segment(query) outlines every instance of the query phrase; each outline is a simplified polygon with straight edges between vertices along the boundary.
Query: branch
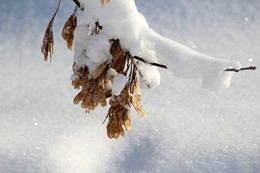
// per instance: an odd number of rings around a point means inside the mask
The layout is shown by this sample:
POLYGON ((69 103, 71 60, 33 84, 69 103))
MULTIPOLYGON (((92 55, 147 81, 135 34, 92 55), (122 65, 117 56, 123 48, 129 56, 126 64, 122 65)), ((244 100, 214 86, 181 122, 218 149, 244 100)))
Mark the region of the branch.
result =
POLYGON ((229 68, 223 71, 235 72, 238 72, 248 70, 255 70, 258 68, 255 66, 249 66, 251 67, 247 67, 238 69, 233 68, 229 68))
POLYGON ((77 0, 73 0, 73 1, 83 12, 84 8, 85 7, 81 7, 81 5, 79 1, 77 0))
POLYGON ((143 58, 136 56, 133 57, 133 58, 143 62, 147 64, 148 64, 162 68, 167 69, 168 69, 167 66, 163 65, 164 64, 154 63, 148 62, 143 59, 143 58))

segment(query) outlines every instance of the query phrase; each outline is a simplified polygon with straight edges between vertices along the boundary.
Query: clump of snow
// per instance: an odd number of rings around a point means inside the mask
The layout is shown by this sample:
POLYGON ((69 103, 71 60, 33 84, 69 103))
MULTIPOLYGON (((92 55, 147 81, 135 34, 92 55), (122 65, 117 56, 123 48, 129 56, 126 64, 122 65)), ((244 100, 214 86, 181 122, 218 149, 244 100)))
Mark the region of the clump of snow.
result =
POLYGON ((112 90, 112 82, 117 73, 115 69, 111 68, 107 71, 107 72, 105 80, 105 88, 107 91, 112 90))
MULTIPOLYGON (((81 25, 77 28, 75 36, 75 59, 76 63, 87 65, 90 69, 92 71, 101 63, 110 58, 109 51, 110 46, 109 41, 111 39, 119 39, 123 49, 130 52, 133 56, 137 55, 149 62, 162 62, 166 64, 173 73, 177 76, 185 78, 203 78, 203 87, 213 90, 221 90, 229 87, 233 72, 223 73, 225 69, 231 67, 239 69, 241 63, 228 60, 214 58, 210 56, 202 54, 177 42, 164 37, 160 35, 151 29, 143 15, 138 12, 134 0, 114 0, 102 7, 101 2, 96 0, 80 0, 81 3, 84 8, 83 25, 81 25), (101 33, 93 36, 89 31, 93 30, 96 26, 97 21, 102 27, 101 33)), ((152 88, 160 84, 160 75, 156 67, 140 62, 138 62, 138 69, 142 77, 142 86, 148 86, 152 88)))
POLYGON ((117 74, 114 79, 113 81, 112 88, 112 95, 117 96, 119 95, 125 86, 127 82, 127 77, 125 75, 121 74, 117 74))

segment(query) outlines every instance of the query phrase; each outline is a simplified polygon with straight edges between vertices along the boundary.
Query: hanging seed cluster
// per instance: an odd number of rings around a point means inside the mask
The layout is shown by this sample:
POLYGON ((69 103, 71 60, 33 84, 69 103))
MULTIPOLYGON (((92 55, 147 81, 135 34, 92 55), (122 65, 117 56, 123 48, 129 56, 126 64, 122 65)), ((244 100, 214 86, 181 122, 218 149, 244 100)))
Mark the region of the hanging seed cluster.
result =
MULTIPOLYGON (((125 130, 130 130, 131 128, 132 106, 142 119, 146 117, 146 113, 143 109, 141 103, 141 93, 139 88, 137 74, 141 74, 138 70, 136 64, 137 59, 128 52, 123 51, 117 38, 110 40, 111 45, 110 52, 112 58, 99 65, 91 74, 87 66, 81 68, 75 61, 73 65, 73 71, 76 77, 72 80, 72 84, 75 89, 80 89, 80 91, 73 100, 74 104, 81 104, 82 108, 86 109, 86 114, 93 110, 100 104, 103 108, 109 104, 110 107, 105 120, 108 119, 107 130, 107 134, 109 138, 118 138, 125 135, 125 130), (125 75, 128 79, 123 89, 119 95, 113 95, 111 86, 115 77, 118 74, 125 75)), ((59 0, 58 6, 53 16, 46 29, 42 45, 41 50, 44 55, 44 60, 47 61, 49 56, 54 52, 54 40, 52 27, 54 19, 59 9, 61 0, 59 0)), ((62 32, 62 37, 67 43, 68 49, 72 50, 74 35, 74 31, 77 25, 77 11, 79 6, 78 4, 73 13, 64 25, 62 32)), ((102 31, 102 28, 97 21, 96 25, 91 34, 96 35, 102 31)), ((109 0, 101 0, 102 6, 111 1, 109 0)))
POLYGON ((95 109, 99 104, 103 107, 107 105, 107 100, 110 99, 109 102, 110 107, 107 114, 106 118, 108 119, 107 130, 107 134, 109 138, 114 138, 116 139, 120 136, 125 136, 125 130, 131 130, 131 124, 132 106, 141 117, 141 118, 145 118, 146 114, 142 107, 141 102, 141 94, 138 83, 137 74, 137 69, 134 61, 132 57, 129 53, 122 50, 120 45, 119 40, 111 40, 111 47, 110 52, 112 56, 112 60, 108 60, 100 65, 92 74, 90 74, 87 66, 83 68, 75 68, 78 64, 74 64, 73 72, 79 77, 72 81, 72 85, 76 88, 81 90, 74 99, 74 103, 77 104, 81 103, 81 107, 86 109, 86 112, 90 112, 90 111, 95 109), (118 96, 112 95, 111 88, 107 87, 109 83, 113 83, 113 80, 116 74, 122 74, 127 76, 128 80, 126 83, 124 88, 118 96), (112 74, 111 71, 117 72, 112 74))
POLYGON ((48 60, 49 55, 51 60, 51 56, 54 52, 54 39, 53 30, 52 26, 53 28, 53 23, 60 6, 61 2, 61 0, 59 0, 59 2, 54 14, 53 15, 46 29, 42 43, 41 48, 41 52, 43 53, 44 57, 44 61, 48 61, 48 60))

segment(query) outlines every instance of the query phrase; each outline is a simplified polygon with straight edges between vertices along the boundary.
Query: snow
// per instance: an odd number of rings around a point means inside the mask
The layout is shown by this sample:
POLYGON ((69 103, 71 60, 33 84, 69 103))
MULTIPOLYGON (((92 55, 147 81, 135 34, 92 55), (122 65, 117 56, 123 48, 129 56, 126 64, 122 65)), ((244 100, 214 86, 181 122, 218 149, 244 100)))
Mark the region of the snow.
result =
POLYGON ((125 75, 121 74, 117 74, 113 80, 112 89, 112 95, 117 96, 119 95, 124 88, 126 84, 128 79, 127 78, 125 75))
MULTIPOLYGON (((83 26, 79 26, 76 32, 75 43, 75 58, 76 62, 85 60, 87 66, 97 68, 96 64, 100 64, 110 58, 109 51, 110 46, 109 41, 111 39, 119 39, 123 49, 130 52, 133 56, 137 55, 142 57, 150 62, 156 62, 161 61, 165 63, 169 68, 177 76, 188 78, 203 78, 203 87, 213 90, 222 90, 229 87, 232 76, 232 72, 224 72, 224 70, 231 67, 239 70, 241 66, 239 62, 222 59, 218 59, 199 53, 194 50, 175 41, 166 38, 155 32, 149 26, 144 16, 137 11, 134 0, 114 0, 104 6, 102 6, 100 2, 95 0, 81 0, 80 2, 84 8, 84 13, 83 26), (91 32, 96 26, 97 21, 102 27, 101 33, 96 35, 89 34, 89 27, 91 32), (78 57, 80 53, 82 57, 78 57)), ((160 82, 160 75, 155 67, 147 67, 147 65, 141 65, 137 68, 144 74, 143 82, 147 85, 153 87, 158 86, 160 82)), ((90 69, 91 73, 94 69, 90 69)))
MULTIPOLYGON (((150 90, 142 90, 142 103, 149 116, 143 121, 135 114, 133 115, 132 129, 123 137, 118 140, 108 140, 106 133, 106 125, 101 125, 108 110, 99 107, 89 114, 85 114, 77 105, 73 105, 72 100, 77 93, 71 85, 70 77, 72 73, 73 51, 67 50, 66 44, 61 38, 60 33, 62 25, 73 10, 74 4, 64 0, 55 25, 55 48, 56 52, 51 63, 44 63, 40 48, 44 30, 55 8, 56 1, 47 2, 42 0, 37 1, 29 0, 25 1, 1 1, 0 19, 4 24, 0 26, 0 81, 0 172, 15 173, 26 172, 30 173, 99 172, 174 172, 178 173, 189 172, 193 173, 198 172, 257 173, 260 169, 260 134, 259 123, 260 102, 259 89, 260 83, 259 70, 234 74, 230 88, 221 92, 213 92, 200 88, 201 79, 184 79, 176 77, 171 71, 158 69, 161 75, 160 86, 150 90)), ((238 60, 244 66, 254 65, 259 66, 260 20, 257 0, 247 1, 230 1, 226 0, 202 1, 197 0, 193 1, 185 0, 181 1, 169 0, 160 1, 154 0, 136 0, 137 8, 146 18, 151 28, 168 38, 175 40, 189 47, 196 44, 196 51, 221 59, 238 60), (247 16, 248 22, 244 21, 247 16)))

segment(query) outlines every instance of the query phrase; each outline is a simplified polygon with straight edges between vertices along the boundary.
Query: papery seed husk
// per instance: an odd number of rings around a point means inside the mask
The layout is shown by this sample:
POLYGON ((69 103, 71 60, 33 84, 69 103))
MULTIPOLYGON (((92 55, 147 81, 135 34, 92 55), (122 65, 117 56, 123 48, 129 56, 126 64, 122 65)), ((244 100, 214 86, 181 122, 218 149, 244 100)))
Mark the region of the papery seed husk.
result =
POLYGON ((124 125, 127 130, 131 130, 131 120, 130 119, 126 119, 124 123, 124 125))
POLYGON ((74 88, 75 89, 79 89, 80 85, 80 84, 79 80, 74 80, 73 79, 72 84, 74 88))
POLYGON ((111 106, 115 106, 118 105, 118 101, 116 100, 110 99, 109 103, 111 106))
POLYGON ((145 111, 143 110, 142 106, 138 100, 136 98, 136 96, 135 96, 130 93, 130 98, 131 96, 130 101, 131 103, 134 107, 136 111, 143 120, 147 115, 145 111))
POLYGON ((75 105, 76 104, 77 104, 82 101, 85 95, 85 94, 81 92, 79 93, 78 94, 74 99, 73 101, 75 105))
POLYGON ((108 64, 107 60, 106 62, 103 63, 94 71, 92 77, 93 75, 93 79, 95 79, 99 77, 104 71, 108 64))
POLYGON ((119 137, 119 133, 114 133, 113 138, 118 139, 119 137))
POLYGON ((88 95, 88 88, 84 87, 81 92, 86 95, 87 93, 88 95))
POLYGON ((90 102, 92 97, 92 93, 90 92, 88 92, 85 96, 81 104, 82 109, 83 108, 87 108, 87 107, 90 102))
POLYGON ((94 101, 98 101, 99 99, 100 88, 97 86, 94 90, 93 92, 92 99, 94 101))
POLYGON ((64 25, 62 32, 62 36, 65 41, 67 41, 67 45, 68 49, 70 49, 71 51, 72 48, 74 36, 74 31, 77 25, 77 15, 76 17, 73 13, 68 19, 64 25))
POLYGON ((141 95, 141 91, 138 84, 138 81, 136 79, 134 89, 135 89, 136 95, 140 96, 141 95))
POLYGON ((102 87, 99 92, 99 94, 98 101, 101 102, 102 102, 106 99, 104 90, 102 87))
POLYGON ((124 121, 125 123, 124 119, 125 109, 123 109, 118 112, 117 113, 118 120, 118 124, 123 125, 124 125, 124 121))
POLYGON ((119 135, 124 136, 125 136, 125 134, 124 130, 121 125, 118 125, 119 133, 119 135))
POLYGON ((85 112, 87 114, 91 113, 90 112, 90 109, 88 107, 85 112))
POLYGON ((98 103, 97 101, 92 101, 89 107, 90 110, 93 110, 97 107, 98 103))

